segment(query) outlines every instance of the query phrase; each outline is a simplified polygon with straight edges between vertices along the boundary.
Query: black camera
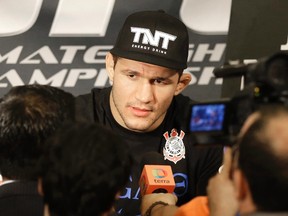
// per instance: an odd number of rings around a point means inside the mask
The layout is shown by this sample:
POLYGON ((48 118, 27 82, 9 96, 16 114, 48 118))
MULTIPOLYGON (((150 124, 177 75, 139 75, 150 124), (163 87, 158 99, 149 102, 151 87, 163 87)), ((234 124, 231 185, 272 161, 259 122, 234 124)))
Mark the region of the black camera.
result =
POLYGON ((233 145, 240 130, 244 122, 249 115, 260 107, 269 104, 278 103, 288 105, 288 52, 279 52, 267 58, 259 59, 257 63, 245 65, 246 64, 239 64, 235 66, 228 65, 215 69, 214 73, 216 77, 227 77, 244 76, 244 88, 231 98, 216 100, 218 101, 209 101, 198 103, 191 103, 190 107, 188 128, 195 138, 195 143, 199 145, 204 144, 208 144, 233 145))

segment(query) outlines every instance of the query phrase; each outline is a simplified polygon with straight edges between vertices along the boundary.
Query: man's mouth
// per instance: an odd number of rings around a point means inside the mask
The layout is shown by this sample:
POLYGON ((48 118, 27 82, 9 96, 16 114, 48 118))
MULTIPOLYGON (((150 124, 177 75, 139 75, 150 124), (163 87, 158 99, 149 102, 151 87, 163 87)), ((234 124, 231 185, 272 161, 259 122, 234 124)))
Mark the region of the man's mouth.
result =
POLYGON ((138 117, 146 117, 150 114, 152 110, 151 109, 136 107, 130 107, 131 110, 134 115, 138 117))

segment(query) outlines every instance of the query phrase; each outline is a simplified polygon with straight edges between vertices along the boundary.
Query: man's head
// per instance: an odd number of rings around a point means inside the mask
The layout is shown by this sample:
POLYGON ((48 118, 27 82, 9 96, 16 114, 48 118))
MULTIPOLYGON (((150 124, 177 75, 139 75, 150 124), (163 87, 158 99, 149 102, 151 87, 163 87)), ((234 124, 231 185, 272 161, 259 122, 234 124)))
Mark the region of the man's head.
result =
POLYGON ((234 180, 238 189, 238 196, 240 201, 240 208, 248 211, 254 208, 260 211, 267 211, 271 212, 280 211, 288 211, 286 198, 288 191, 288 114, 288 110, 286 107, 279 105, 267 105, 252 116, 253 122, 250 121, 249 126, 243 134, 239 144, 238 166, 239 168, 234 174, 234 180), (248 199, 253 204, 247 207, 248 199))
POLYGON ((180 20, 161 11, 142 11, 128 16, 119 34, 115 45, 106 58, 106 67, 109 77, 113 85, 110 100, 110 104, 113 116, 120 125, 131 130, 141 132, 145 132, 153 130, 159 126, 162 122, 174 96, 179 94, 189 83, 191 79, 191 75, 186 73, 182 74, 183 70, 187 67, 187 61, 189 42, 187 28, 180 20))
POLYGON ((37 179, 35 166, 41 153, 42 145, 45 139, 49 136, 67 119, 73 119, 74 115, 74 98, 71 94, 50 86, 36 85, 23 86, 13 87, 2 99, 0 103, 0 171, 3 177, 7 179, 32 180, 37 179))
POLYGON ((132 160, 127 146, 121 138, 110 131, 96 124, 80 123, 82 124, 67 125, 60 130, 46 142, 46 150, 42 160, 42 186, 44 197, 44 201, 49 207, 50 216, 59 215, 71 215, 94 216, 100 215, 110 210, 116 198, 117 193, 123 188, 128 180, 132 160))

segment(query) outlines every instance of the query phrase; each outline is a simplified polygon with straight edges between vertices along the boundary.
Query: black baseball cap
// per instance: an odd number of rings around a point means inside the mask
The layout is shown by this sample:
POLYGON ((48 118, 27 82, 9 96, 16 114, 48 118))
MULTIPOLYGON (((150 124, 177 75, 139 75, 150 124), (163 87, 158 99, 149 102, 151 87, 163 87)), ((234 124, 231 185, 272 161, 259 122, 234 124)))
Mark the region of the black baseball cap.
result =
POLYGON ((127 17, 119 33, 115 46, 110 52, 114 55, 129 59, 148 63, 172 69, 183 70, 187 67, 187 63, 189 40, 188 32, 185 24, 178 19, 168 14, 161 10, 162 11, 144 11, 133 13, 127 17))

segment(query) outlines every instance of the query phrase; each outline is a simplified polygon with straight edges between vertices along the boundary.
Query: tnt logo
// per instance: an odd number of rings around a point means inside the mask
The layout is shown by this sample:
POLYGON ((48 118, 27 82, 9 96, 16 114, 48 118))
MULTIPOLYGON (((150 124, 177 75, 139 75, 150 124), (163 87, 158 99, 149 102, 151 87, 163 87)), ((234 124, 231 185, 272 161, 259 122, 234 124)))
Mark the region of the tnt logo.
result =
POLYGON ((163 169, 152 169, 152 174, 154 178, 162 178, 167 177, 167 171, 163 169))
POLYGON ((135 33, 133 41, 134 43, 141 43, 145 45, 149 45, 168 50, 169 41, 176 41, 174 40, 178 37, 177 36, 163 32, 156 30, 154 36, 153 35, 150 30, 151 29, 136 27, 131 27, 131 33, 135 33), (159 47, 159 43, 161 38, 162 40, 163 38, 161 47, 159 47), (140 38, 142 38, 142 41, 140 42, 140 38))

